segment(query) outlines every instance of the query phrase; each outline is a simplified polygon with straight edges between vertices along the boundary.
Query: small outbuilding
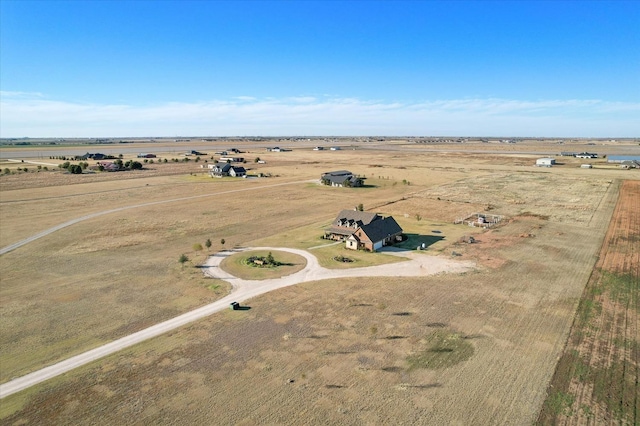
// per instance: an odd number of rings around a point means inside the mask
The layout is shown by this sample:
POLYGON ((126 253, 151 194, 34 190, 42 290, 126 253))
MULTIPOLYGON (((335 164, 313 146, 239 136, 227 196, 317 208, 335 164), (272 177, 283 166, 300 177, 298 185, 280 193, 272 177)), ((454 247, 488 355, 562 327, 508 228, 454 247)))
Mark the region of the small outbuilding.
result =
POLYGON ((556 164, 555 159, 546 157, 548 158, 540 158, 536 160, 536 166, 539 167, 550 167, 556 164))

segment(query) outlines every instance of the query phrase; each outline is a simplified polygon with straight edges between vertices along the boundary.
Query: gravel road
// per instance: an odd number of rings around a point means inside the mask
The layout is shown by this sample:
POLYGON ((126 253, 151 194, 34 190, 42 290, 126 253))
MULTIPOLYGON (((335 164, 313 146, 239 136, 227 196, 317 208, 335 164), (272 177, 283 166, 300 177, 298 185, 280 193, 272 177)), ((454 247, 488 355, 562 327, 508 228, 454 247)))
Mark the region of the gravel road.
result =
POLYGON ((359 268, 332 270, 320 266, 316 257, 307 251, 297 249, 268 247, 257 247, 223 251, 209 257, 202 269, 207 276, 228 281, 233 287, 231 294, 217 301, 96 348, 0 385, 0 399, 99 359, 192 322, 228 308, 231 301, 242 302, 270 291, 304 282, 346 277, 387 276, 424 276, 447 272, 461 273, 472 269, 475 265, 471 262, 461 262, 409 251, 403 251, 389 247, 384 249, 386 253, 406 257, 407 261, 390 264, 359 268), (304 269, 293 274, 276 279, 258 280, 246 280, 235 277, 220 268, 221 261, 230 255, 247 250, 262 250, 285 251, 305 257, 307 263, 304 269))

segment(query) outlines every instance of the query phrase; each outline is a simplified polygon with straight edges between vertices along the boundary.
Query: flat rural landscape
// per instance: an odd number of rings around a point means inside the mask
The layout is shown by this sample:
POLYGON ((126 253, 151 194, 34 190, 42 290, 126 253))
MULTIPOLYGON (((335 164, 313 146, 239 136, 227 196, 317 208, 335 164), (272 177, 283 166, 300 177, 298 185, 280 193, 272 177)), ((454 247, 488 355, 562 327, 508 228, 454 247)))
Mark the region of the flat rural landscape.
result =
POLYGON ((2 398, 0 405, 1 424, 360 424, 639 424, 639 378, 638 294, 640 279, 640 169, 626 169, 602 156, 638 154, 638 140, 449 141, 405 139, 278 140, 225 138, 219 140, 161 141, 130 140, 119 153, 119 144, 101 145, 77 141, 64 146, 4 146, 0 148, 0 250, 0 318, 0 380, 2 384, 230 296, 237 288, 227 274, 242 278, 245 286, 303 274, 311 279, 239 301, 246 309, 226 309, 2 398), (395 218, 405 237, 378 252, 356 251, 323 237, 340 211, 353 209, 395 218), (66 157, 106 151, 125 161, 140 161, 143 169, 112 172, 86 169, 79 175, 57 167, 66 157), (211 177, 209 167, 231 146, 242 152, 247 178, 211 177), (359 187, 321 185, 321 174, 346 169, 363 180, 359 187), (309 260, 285 249, 305 251, 323 269, 342 272, 326 279, 308 272, 309 260), (226 272, 217 275, 207 264, 217 253, 234 253, 215 266, 226 272), (561 151, 598 152, 600 158, 584 159, 560 155, 561 151), (435 273, 419 270, 432 259, 448 267, 435 273), (534 167, 540 156, 557 158, 554 167, 534 167), (486 229, 477 217, 500 219, 486 229), (137 153, 154 153, 153 161, 137 160, 137 153), (371 267, 391 272, 370 275, 371 267), (183 155, 195 149, 200 155, 183 155))

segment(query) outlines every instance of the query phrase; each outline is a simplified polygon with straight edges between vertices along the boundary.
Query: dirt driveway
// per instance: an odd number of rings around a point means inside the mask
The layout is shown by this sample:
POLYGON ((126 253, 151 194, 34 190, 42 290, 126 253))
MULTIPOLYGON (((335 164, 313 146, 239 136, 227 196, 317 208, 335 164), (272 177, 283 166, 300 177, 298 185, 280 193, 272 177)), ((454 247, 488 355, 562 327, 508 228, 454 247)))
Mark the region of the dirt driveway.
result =
POLYGON ((462 273, 475 267, 474 262, 462 262, 391 247, 385 247, 380 251, 408 259, 402 262, 367 267, 344 269, 328 269, 320 266, 316 257, 308 251, 298 249, 270 247, 251 247, 220 252, 209 257, 203 268, 206 275, 229 282, 234 288, 232 295, 239 300, 244 300, 275 289, 306 282, 347 277, 388 276, 424 276, 447 272, 462 273), (218 267, 225 258, 237 253, 250 250, 273 250, 289 252, 305 257, 307 264, 302 270, 290 275, 275 279, 257 280, 245 280, 234 276, 218 267))
POLYGON ((232 284, 233 289, 231 294, 217 301, 94 349, 0 385, 0 399, 7 396, 106 356, 220 311, 228 307, 230 302, 235 301, 240 302, 277 289, 305 282, 345 277, 390 276, 424 276, 447 272, 466 272, 475 266, 473 262, 459 262, 432 256, 389 248, 383 250, 390 254, 407 257, 407 261, 384 265, 340 270, 331 270, 320 266, 316 257, 307 251, 297 249, 268 247, 253 247, 220 252, 210 257, 203 267, 204 273, 209 276, 227 281, 232 284), (290 252, 305 257, 307 264, 304 269, 293 274, 276 279, 258 280, 243 280, 228 273, 219 267, 223 259, 233 254, 249 250, 273 250, 290 252))

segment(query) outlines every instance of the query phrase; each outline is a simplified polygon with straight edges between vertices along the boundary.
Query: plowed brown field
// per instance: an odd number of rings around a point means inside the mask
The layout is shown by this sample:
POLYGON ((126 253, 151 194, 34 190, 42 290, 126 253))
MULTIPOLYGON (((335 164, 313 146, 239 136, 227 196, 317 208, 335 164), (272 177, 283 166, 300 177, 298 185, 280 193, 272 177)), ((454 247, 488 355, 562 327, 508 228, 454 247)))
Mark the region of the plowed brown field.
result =
POLYGON ((601 251, 599 260, 583 295, 571 332, 570 338, 550 386, 547 400, 538 420, 540 424, 580 425, 585 424, 627 424, 632 425, 640 423, 639 387, 640 343, 639 338, 640 246, 640 181, 626 181, 622 186, 619 199, 601 251))

